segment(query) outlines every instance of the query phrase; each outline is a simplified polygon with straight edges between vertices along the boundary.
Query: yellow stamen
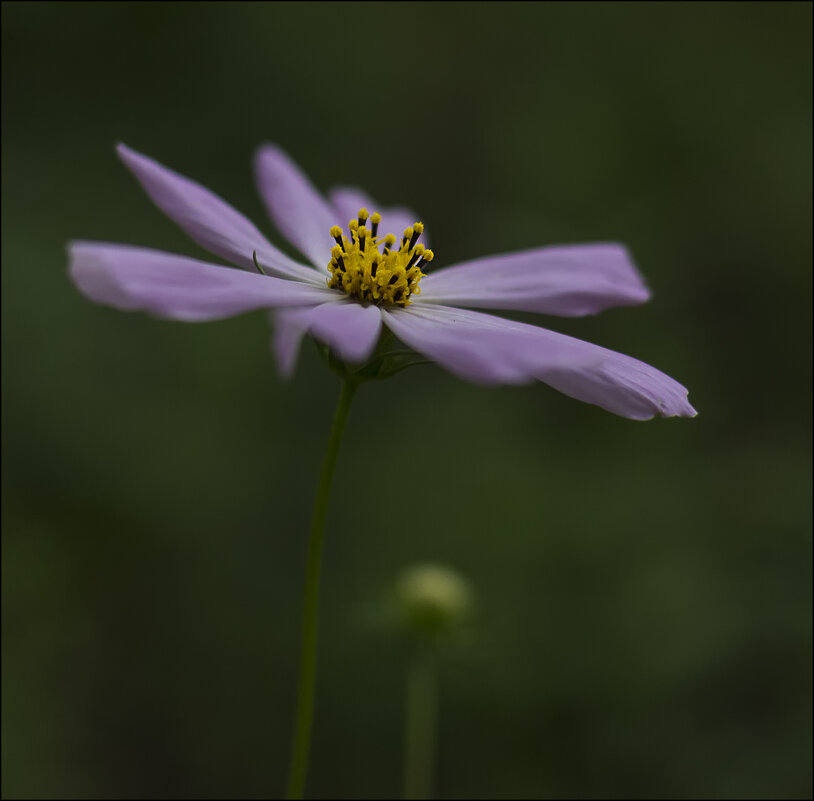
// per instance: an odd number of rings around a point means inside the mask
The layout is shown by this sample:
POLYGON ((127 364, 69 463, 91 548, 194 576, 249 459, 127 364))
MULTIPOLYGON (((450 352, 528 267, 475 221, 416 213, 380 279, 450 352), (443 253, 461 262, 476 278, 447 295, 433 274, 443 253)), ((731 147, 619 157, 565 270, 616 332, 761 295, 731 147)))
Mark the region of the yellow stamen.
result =
POLYGON ((360 301, 380 305, 408 306, 411 302, 411 295, 420 293, 419 281, 425 276, 420 267, 432 260, 434 253, 416 242, 423 232, 424 226, 419 222, 405 229, 400 248, 396 251, 391 250, 397 240, 396 235, 377 236, 381 215, 377 212, 370 214, 362 207, 356 219, 351 220, 348 225, 350 237, 343 236, 339 226, 333 226, 329 233, 338 242, 331 250, 331 259, 327 269, 331 273, 328 283, 329 287, 339 289, 360 301), (370 218, 370 230, 363 224, 370 218))
POLYGON ((381 216, 378 212, 374 212, 374 214, 370 217, 371 223, 372 236, 376 237, 378 233, 378 227, 381 220, 381 216))

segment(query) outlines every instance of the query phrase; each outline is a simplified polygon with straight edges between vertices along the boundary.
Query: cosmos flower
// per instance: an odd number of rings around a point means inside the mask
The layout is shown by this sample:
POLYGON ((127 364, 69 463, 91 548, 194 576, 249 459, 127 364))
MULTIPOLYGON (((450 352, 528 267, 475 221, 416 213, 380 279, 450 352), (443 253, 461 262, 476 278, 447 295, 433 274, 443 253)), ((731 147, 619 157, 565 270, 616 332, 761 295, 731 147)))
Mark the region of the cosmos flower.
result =
POLYGON ((81 241, 70 244, 70 273, 81 291, 94 301, 125 310, 144 310, 160 317, 189 321, 214 320, 262 308, 275 310, 273 348, 283 375, 292 373, 302 338, 309 333, 347 364, 363 364, 373 354, 384 325, 403 343, 461 378, 480 384, 519 384, 540 380, 565 394, 631 419, 695 415, 685 388, 665 374, 634 358, 546 329, 460 307, 488 308, 566 316, 593 314, 611 306, 643 304, 650 295, 624 247, 615 243, 547 247, 473 260, 431 270, 441 260, 419 240, 426 239, 423 224, 403 208, 381 208, 359 189, 337 188, 324 198, 286 154, 271 144, 258 149, 254 165, 258 190, 277 228, 311 263, 307 267, 277 250, 250 221, 210 191, 121 144, 117 153, 158 207, 206 250, 243 270, 140 247, 81 241))

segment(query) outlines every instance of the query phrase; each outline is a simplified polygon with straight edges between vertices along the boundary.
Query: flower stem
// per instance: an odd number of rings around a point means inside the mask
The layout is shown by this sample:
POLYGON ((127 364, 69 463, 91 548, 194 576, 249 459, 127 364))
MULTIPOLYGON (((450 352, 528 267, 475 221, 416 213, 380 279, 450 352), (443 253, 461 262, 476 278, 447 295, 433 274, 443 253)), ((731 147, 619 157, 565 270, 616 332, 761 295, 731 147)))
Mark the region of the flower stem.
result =
POLYGON ((431 649, 425 647, 417 650, 408 669, 407 680, 404 785, 404 799, 413 800, 431 799, 433 777, 435 762, 438 693, 436 669, 434 655, 431 649))
POLYGON ((343 378, 339 397, 319 478, 309 537, 306 567, 298 696, 289 778, 286 799, 303 799, 306 779, 313 717, 316 670, 319 578, 324 531, 332 478, 343 433, 357 385, 351 378, 343 378))

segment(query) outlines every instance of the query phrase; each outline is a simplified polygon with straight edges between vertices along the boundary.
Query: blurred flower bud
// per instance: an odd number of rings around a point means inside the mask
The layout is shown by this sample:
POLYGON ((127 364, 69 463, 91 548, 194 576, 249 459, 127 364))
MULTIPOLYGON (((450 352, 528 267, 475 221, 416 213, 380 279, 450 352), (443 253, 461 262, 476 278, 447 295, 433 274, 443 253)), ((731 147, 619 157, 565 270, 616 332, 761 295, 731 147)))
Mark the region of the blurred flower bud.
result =
POLYGON ((421 636, 435 637, 457 626, 465 620, 471 608, 472 596, 469 583, 455 571, 438 564, 419 564, 409 568, 402 573, 396 584, 395 595, 399 618, 410 631, 421 636))

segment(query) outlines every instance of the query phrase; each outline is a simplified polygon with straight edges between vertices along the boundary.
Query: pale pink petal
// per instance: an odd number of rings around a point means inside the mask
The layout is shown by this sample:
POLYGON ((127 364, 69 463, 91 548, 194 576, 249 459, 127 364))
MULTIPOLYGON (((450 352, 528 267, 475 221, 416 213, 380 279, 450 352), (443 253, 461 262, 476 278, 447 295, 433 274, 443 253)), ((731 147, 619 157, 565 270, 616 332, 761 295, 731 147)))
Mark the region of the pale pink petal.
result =
POLYGON ((519 384, 532 380, 528 370, 512 359, 512 346, 493 337, 489 342, 489 348, 480 344, 480 339, 485 339, 484 330, 462 317, 456 320, 448 320, 438 310, 446 307, 413 304, 409 308, 382 310, 383 321, 405 344, 440 364, 459 377, 481 384, 519 384))
POLYGON ((608 243, 549 247, 478 259, 432 271, 422 280, 420 302, 536 312, 564 316, 576 316, 595 313, 609 307, 639 304, 649 300, 649 293, 625 248, 618 244, 608 243))
POLYGON ((695 411, 687 400, 687 390, 667 375, 636 359, 548 330, 476 312, 441 306, 412 304, 409 308, 383 311, 384 323, 406 344, 442 365, 459 377, 483 384, 524 383, 537 378, 566 394, 631 419, 648 419, 654 416, 695 416, 695 411))
POLYGON ((340 297, 339 302, 331 302, 309 309, 293 310, 289 313, 275 315, 275 335, 273 341, 273 349, 282 374, 286 376, 291 374, 302 337, 307 332, 330 347, 334 354, 343 361, 354 363, 364 362, 370 355, 377 344, 381 327, 381 314, 379 308, 373 305, 367 306, 340 297))
POLYGON ((254 163, 256 185, 271 218, 282 235, 311 261, 318 270, 325 270, 331 256, 331 248, 336 244, 329 233, 332 226, 338 223, 331 207, 302 171, 287 154, 275 145, 268 144, 260 147, 256 153, 254 163))
POLYGON ((310 317, 309 332, 318 339, 326 343, 340 359, 354 363, 363 362, 370 356, 378 340, 381 327, 381 314, 377 305, 364 306, 354 301, 349 300, 345 302, 323 304, 315 308, 310 317))
POLYGON ((302 340, 307 333, 311 320, 312 308, 303 308, 278 309, 271 314, 273 332, 272 337, 272 351, 275 357, 281 377, 287 379, 293 375, 302 340))
POLYGON ((116 149, 120 158, 135 176, 154 203, 195 241, 212 253, 254 272, 252 253, 256 250, 259 261, 269 271, 299 280, 316 283, 312 271, 295 262, 275 248, 247 218, 203 186, 163 166, 154 160, 119 143, 116 149))
POLYGON ((71 276, 82 292, 94 301, 123 310, 144 310, 160 317, 189 321, 216 320, 260 308, 316 305, 332 299, 336 294, 327 288, 206 263, 193 259, 144 248, 97 242, 73 242, 69 247, 71 276))
MULTIPOLYGON (((351 187, 335 187, 329 193, 329 198, 337 217, 337 224, 345 230, 349 221, 356 218, 359 210, 364 207, 371 213, 378 211, 382 218, 379 228, 379 236, 392 233, 398 237, 402 236, 404 230, 422 219, 413 212, 404 206, 390 207, 383 207, 360 189, 351 187)), ((428 243, 426 226, 420 239, 426 247, 428 243)))

